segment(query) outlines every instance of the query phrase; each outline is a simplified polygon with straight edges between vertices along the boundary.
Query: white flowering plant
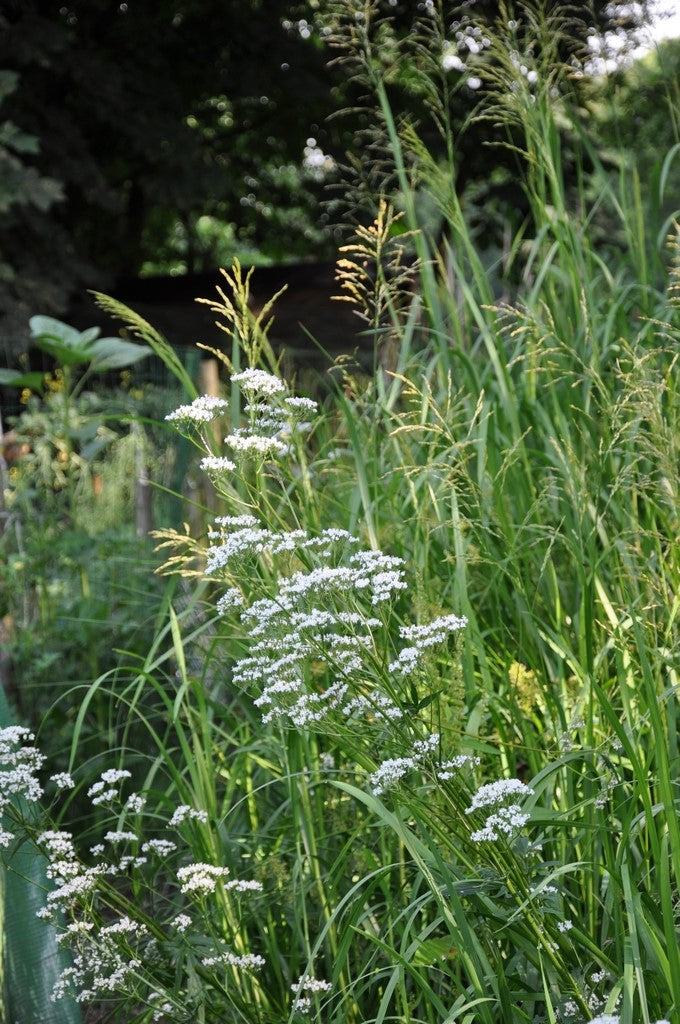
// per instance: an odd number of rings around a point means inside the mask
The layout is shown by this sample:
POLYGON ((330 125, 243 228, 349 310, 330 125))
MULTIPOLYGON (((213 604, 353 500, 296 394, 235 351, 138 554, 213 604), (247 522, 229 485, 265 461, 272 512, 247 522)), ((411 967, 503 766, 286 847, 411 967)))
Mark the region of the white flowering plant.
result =
MULTIPOLYGON (((152 788, 123 795, 132 778, 129 769, 105 769, 86 793, 101 815, 102 837, 84 852, 67 831, 50 827, 33 833, 53 883, 43 914, 50 922, 66 921, 62 939, 74 958, 55 987, 55 1000, 70 992, 79 1002, 126 1004, 140 1021, 218 1020, 255 1002, 262 1021, 273 1015, 345 1014, 359 999, 336 958, 347 915, 358 912, 371 874, 361 853, 351 859, 366 880, 349 896, 321 872, 322 858, 344 859, 312 808, 325 806, 331 821, 345 821, 348 799, 364 829, 373 817, 388 823, 414 872, 428 881, 427 934, 440 933, 425 949, 462 948, 469 915, 503 919, 511 940, 534 964, 550 971, 565 999, 584 1015, 588 1005, 568 962, 574 928, 562 912, 561 893, 529 827, 538 789, 513 776, 480 785, 485 758, 482 745, 468 741, 442 695, 446 680, 456 681, 467 618, 450 611, 413 624, 405 621, 409 606, 408 563, 402 558, 362 544, 361 537, 341 527, 285 527, 285 520, 296 522, 315 466, 306 460, 306 480, 289 471, 305 441, 293 437, 298 411, 314 416, 315 407, 290 395, 284 381, 260 370, 236 375, 250 409, 250 426, 237 436, 279 438, 286 409, 286 446, 263 445, 256 455, 231 444, 238 463, 220 472, 217 487, 229 510, 215 518, 205 553, 205 575, 214 592, 228 685, 219 692, 249 717, 250 744, 237 773, 220 766, 230 731, 212 726, 217 710, 189 679, 173 703, 173 727, 188 767, 192 748, 200 760, 185 779, 170 767, 175 756, 161 740, 164 774, 178 803, 171 815, 152 788), (283 791, 291 835, 278 850, 274 874, 261 833, 249 838, 240 815, 244 800, 250 820, 261 821, 283 791), (316 920, 319 933, 290 955, 299 915, 316 920), (289 883, 300 871, 309 888, 288 920, 289 883), (270 975, 280 949, 288 949, 288 963, 270 975), (251 756, 260 763, 255 791, 251 756), (235 826, 242 837, 235 845, 229 838, 235 826), (234 787, 246 784, 240 799, 234 787)), ((202 432, 216 415, 229 415, 227 402, 200 399, 167 417, 209 452, 215 435, 202 432)), ((467 979, 489 953, 479 948, 465 954, 467 979)), ((52 781, 70 790, 76 780, 62 773, 52 781)), ((386 866, 382 883, 392 890, 397 876, 386 866)), ((23 792, 35 802, 41 791, 36 781, 23 792)), ((365 934, 359 942, 371 961, 372 938, 365 934)), ((175 619, 174 652, 181 656, 175 619)))
MULTIPOLYGON (((471 995, 487 960, 503 950, 520 949, 527 981, 533 970, 543 970, 567 1024, 581 1024, 604 1006, 617 1008, 616 968, 604 950, 595 950, 588 983, 571 952, 586 937, 569 913, 558 865, 543 853, 553 819, 540 802, 550 796, 551 767, 534 781, 509 775, 489 782, 490 750, 460 722, 461 696, 448 703, 445 690, 459 686, 467 616, 448 610, 412 623, 408 562, 363 542, 359 531, 317 524, 318 505, 302 515, 317 472, 309 442, 314 422, 295 435, 301 417, 318 417, 317 404, 292 396, 284 380, 254 369, 237 375, 250 424, 227 437, 235 462, 204 466, 227 508, 209 527, 203 572, 215 602, 214 624, 225 681, 211 696, 187 674, 178 617, 171 617, 172 648, 184 681, 175 698, 164 697, 172 726, 163 736, 150 732, 159 752, 143 786, 128 793, 133 774, 126 767, 104 769, 86 788, 101 834, 87 847, 68 830, 24 817, 20 823, 46 859, 51 886, 41 916, 62 930, 60 941, 72 954, 54 989, 54 999, 121 1008, 139 1022, 239 1019, 292 1019, 320 1015, 340 1021, 371 1005, 372 983, 356 987, 345 955, 348 921, 364 920, 355 941, 364 965, 378 985, 388 969, 377 929, 365 921, 376 881, 387 899, 417 906, 416 888, 426 886, 416 955, 407 977, 424 981, 430 968, 471 995), (342 832, 363 836, 375 821, 385 830, 376 848, 350 852, 342 832), (238 446, 238 439, 266 438, 267 444, 238 446), (490 926, 503 921, 500 946, 490 926), (463 952, 472 928, 478 939, 463 952)), ((5 819, 16 816, 16 798, 34 805, 42 796, 43 759, 24 729, 5 730, 2 747, 5 819)), ((199 399, 167 416, 214 460, 214 418, 232 413, 226 400, 199 399)), ((69 793, 86 783, 61 771, 48 784, 69 793)), ((14 829, 3 828, 2 838, 10 865, 14 829)))
MULTIPOLYGON (((375 222, 344 250, 339 280, 376 336, 376 374, 366 383, 346 375, 321 408, 291 392, 265 351, 233 362, 227 397, 188 403, 168 419, 195 442, 217 492, 203 539, 190 542, 199 575, 188 610, 169 597, 154 648, 129 687, 110 682, 116 713, 144 728, 145 743, 123 736, 113 764, 77 764, 54 780, 68 796, 55 822, 23 822, 53 866, 46 914, 64 906, 63 942, 74 954, 62 986, 124 1021, 350 1022, 423 1021, 429 1024, 680 1024, 680 960, 676 911, 680 860, 677 733, 678 423, 675 381, 678 266, 668 288, 652 287, 635 245, 616 262, 598 247, 585 192, 575 217, 559 163, 562 123, 572 123, 553 32, 532 54, 534 19, 511 19, 499 40, 475 31, 471 4, 454 26, 435 3, 420 4, 420 31, 400 41, 384 32, 370 5, 346 0, 344 26, 357 63, 364 60, 395 160, 404 223, 382 200, 375 222), (500 304, 456 192, 454 126, 427 81, 422 86, 449 147, 448 163, 428 152, 414 125, 393 116, 378 39, 419 51, 407 69, 415 85, 427 58, 446 88, 470 89, 488 117, 506 119, 529 158, 526 186, 535 238, 524 225, 510 240, 506 286, 514 304, 500 304), (406 236, 417 251, 417 288, 393 295, 389 273, 404 267, 389 243, 406 236), (65 824, 74 792, 92 801, 97 834, 86 837, 65 824), (434 251, 417 218, 425 196, 446 220, 441 251, 434 251)), ((38 798, 44 767, 32 741, 17 734, 7 740, 5 860, 13 862, 12 800, 38 798)), ((637 216, 624 225, 626 238, 639 240, 644 225, 637 216)))

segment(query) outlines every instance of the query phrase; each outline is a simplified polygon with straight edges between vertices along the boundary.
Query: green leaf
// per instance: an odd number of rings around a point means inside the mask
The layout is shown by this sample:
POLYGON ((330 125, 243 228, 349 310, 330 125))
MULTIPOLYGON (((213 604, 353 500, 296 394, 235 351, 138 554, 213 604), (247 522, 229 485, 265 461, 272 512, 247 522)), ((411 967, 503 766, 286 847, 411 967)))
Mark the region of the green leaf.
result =
POLYGON ((32 390, 41 391, 44 381, 43 374, 39 372, 24 373, 3 368, 0 368, 0 385, 22 388, 28 388, 32 390))
POLYGON ((79 343, 82 337, 81 333, 71 326, 63 322, 51 317, 41 315, 37 315, 30 318, 29 323, 32 335, 37 338, 42 337, 48 337, 55 340, 59 340, 68 345, 75 345, 79 343))
POLYGON ((74 328, 53 318, 44 316, 34 316, 29 320, 29 325, 37 346, 51 355, 62 365, 70 365, 87 362, 90 358, 90 347, 88 341, 88 331, 83 335, 74 328))
POLYGON ((427 695, 418 702, 416 710, 419 711, 424 709, 430 706, 438 696, 444 692, 444 688, 441 688, 427 695))
POLYGON ((413 957, 413 964, 421 966, 432 966, 442 961, 456 958, 458 951, 454 948, 450 937, 442 937, 444 938, 425 939, 420 945, 413 957))
POLYGON ((2 144, 9 147, 16 153, 22 153, 37 154, 39 151, 39 141, 35 136, 29 135, 23 132, 11 122, 7 122, 3 125, 2 138, 2 144))
POLYGON ((99 327, 92 327, 80 333, 80 345, 89 345, 99 337, 101 330, 99 327))
POLYGON ((31 330, 37 345, 64 365, 92 362, 92 368, 100 372, 128 366, 151 354, 151 348, 114 337, 99 338, 100 330, 97 326, 80 332, 71 326, 53 318, 44 316, 36 316, 30 319, 31 330))
POLYGON ((128 366, 152 354, 152 350, 147 346, 126 341, 113 337, 99 339, 91 347, 91 354, 93 369, 103 371, 128 366))

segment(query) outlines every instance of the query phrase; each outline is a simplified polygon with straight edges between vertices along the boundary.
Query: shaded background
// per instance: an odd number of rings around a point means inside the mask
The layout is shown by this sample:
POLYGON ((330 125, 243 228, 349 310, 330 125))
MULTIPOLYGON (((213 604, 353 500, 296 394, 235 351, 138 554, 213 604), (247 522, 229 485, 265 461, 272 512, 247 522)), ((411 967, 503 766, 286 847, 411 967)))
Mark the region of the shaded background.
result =
MULTIPOLYGON (((345 182, 358 173, 380 179, 380 131, 364 87, 349 64, 335 63, 330 26, 353 6, 326 0, 278 3, 261 0, 72 0, 68 3, 6 0, 0 6, 0 247, 0 362, 13 365, 28 342, 27 321, 36 312, 65 318, 69 313, 85 327, 95 314, 85 289, 97 288, 161 313, 162 329, 176 322, 179 340, 189 345, 191 330, 211 330, 209 318, 184 324, 177 307, 210 290, 189 279, 176 291, 172 276, 201 274, 218 284, 217 268, 238 255, 245 264, 317 262, 311 292, 318 295, 332 287, 332 262, 338 243, 347 238, 352 221, 370 219, 370 188, 349 194, 345 182), (160 274, 151 305, 136 279, 160 274)), ((495 132, 490 122, 468 123, 478 97, 464 86, 450 95, 456 123, 467 127, 458 140, 459 190, 477 210, 490 243, 501 230, 504 216, 524 217, 523 196, 516 190, 515 155, 488 144, 495 132)), ((626 39, 646 8, 600 1, 570 4, 570 30, 561 43, 565 60, 582 55, 593 23, 626 39)), ((375 31, 386 61, 400 38, 418 31, 418 19, 427 18, 427 4, 384 0, 374 6, 386 20, 375 31)), ((393 105, 416 120, 433 149, 439 142, 426 128, 425 100, 407 63, 395 62, 391 83, 393 105)), ((502 8, 495 0, 443 4, 445 22, 451 33, 464 12, 492 23, 502 8)), ((637 133, 638 126, 626 120, 610 127, 613 134, 637 133)), ((300 319, 293 307, 283 315, 293 325, 300 319)), ((650 83, 651 105, 665 115, 650 83)), ((329 320, 327 304, 314 324, 329 320)), ((284 282, 286 274, 271 275, 272 285, 284 282)), ((338 322, 338 338, 352 323, 338 322)), ((303 306, 314 306, 309 286, 303 306)))

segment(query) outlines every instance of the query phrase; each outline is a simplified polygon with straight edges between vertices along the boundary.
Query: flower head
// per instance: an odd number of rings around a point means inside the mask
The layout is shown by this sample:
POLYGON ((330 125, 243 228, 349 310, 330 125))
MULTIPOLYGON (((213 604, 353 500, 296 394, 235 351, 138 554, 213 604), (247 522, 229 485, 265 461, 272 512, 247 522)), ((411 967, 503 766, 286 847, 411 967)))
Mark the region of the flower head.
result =
POLYGON ((286 392, 286 384, 280 379, 260 369, 250 368, 231 376, 232 383, 238 383, 242 391, 249 395, 258 395, 264 397, 272 397, 286 392))
POLYGON ((228 404, 225 400, 212 396, 203 395, 197 398, 188 405, 182 405, 165 417, 165 421, 174 422, 186 426, 199 426, 209 423, 218 415, 228 408, 228 404))

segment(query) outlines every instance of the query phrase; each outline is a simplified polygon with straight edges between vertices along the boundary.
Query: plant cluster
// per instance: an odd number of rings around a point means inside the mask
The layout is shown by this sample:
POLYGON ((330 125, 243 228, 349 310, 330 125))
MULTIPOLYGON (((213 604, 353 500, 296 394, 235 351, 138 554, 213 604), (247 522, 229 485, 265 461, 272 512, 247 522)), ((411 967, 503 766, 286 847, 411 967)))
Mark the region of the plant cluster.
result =
MULTIPOLYGON (((58 1007, 72 995, 93 1014, 115 1021, 275 1024, 317 1019, 340 1024, 680 1024, 678 650, 680 424, 677 411, 678 236, 670 230, 670 258, 602 167, 600 201, 632 244, 605 249, 585 187, 574 196, 561 175, 564 123, 578 135, 558 55, 535 79, 523 57, 541 18, 514 19, 507 35, 474 52, 474 32, 435 52, 438 68, 451 75, 463 46, 473 54, 487 115, 506 122, 527 163, 524 187, 532 221, 512 231, 501 266, 487 267, 453 183, 455 166, 435 160, 418 126, 395 117, 379 53, 368 47, 360 18, 348 34, 389 138, 401 216, 379 196, 375 222, 343 251, 338 282, 371 329, 376 351, 390 338, 369 381, 337 366, 331 390, 318 402, 293 392, 278 370, 263 323, 247 312, 248 279, 236 264, 213 307, 234 337, 224 394, 198 397, 185 379, 186 399, 165 418, 195 449, 216 494, 203 511, 203 534, 167 528, 158 535, 171 579, 148 653, 129 657, 124 672, 92 682, 83 703, 107 698, 120 723, 110 750, 83 750, 75 734, 68 761, 51 775, 30 733, 14 726, 1 733, 4 856, 9 878, 25 842, 45 859, 47 879, 42 915, 71 953, 53 992, 58 1007), (438 209, 446 227, 437 247, 419 219, 423 206, 438 209), (402 226, 419 257, 408 276, 395 256, 402 226)), ((447 107, 427 92, 438 132, 453 140, 447 107)), ((149 327, 127 310, 124 316, 146 337, 149 327)), ((535 50, 548 60, 551 39, 535 50)))

